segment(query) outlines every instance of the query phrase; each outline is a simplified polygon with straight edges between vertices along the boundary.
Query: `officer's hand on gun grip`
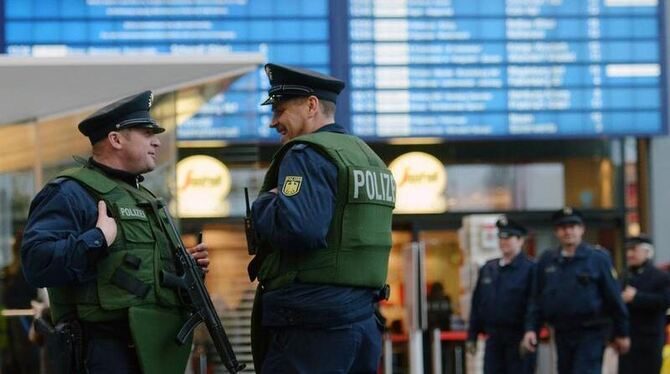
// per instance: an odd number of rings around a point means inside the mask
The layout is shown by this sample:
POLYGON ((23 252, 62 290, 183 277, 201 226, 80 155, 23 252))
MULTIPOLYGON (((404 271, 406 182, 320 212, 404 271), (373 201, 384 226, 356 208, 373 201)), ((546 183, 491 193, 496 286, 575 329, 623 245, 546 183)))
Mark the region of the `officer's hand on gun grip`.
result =
POLYGON ((475 340, 469 340, 465 343, 465 347, 467 352, 472 355, 476 354, 477 350, 477 341, 475 340))
POLYGON ((114 219, 109 216, 107 212, 107 208, 105 202, 101 200, 98 203, 98 217, 96 225, 102 232, 105 238, 107 246, 111 246, 114 241, 117 234, 117 225, 114 219))
POLYGON ((526 351, 527 352, 534 352, 536 351, 537 343, 537 336, 535 332, 533 331, 530 331, 526 332, 521 343, 522 349, 526 351))
POLYGON ((193 247, 187 248, 188 251, 195 260, 198 265, 206 274, 209 270, 208 267, 209 265, 208 248, 205 243, 201 243, 193 247))
POLYGON ((630 347, 630 338, 626 337, 615 337, 613 343, 614 347, 619 354, 625 354, 629 351, 630 347))

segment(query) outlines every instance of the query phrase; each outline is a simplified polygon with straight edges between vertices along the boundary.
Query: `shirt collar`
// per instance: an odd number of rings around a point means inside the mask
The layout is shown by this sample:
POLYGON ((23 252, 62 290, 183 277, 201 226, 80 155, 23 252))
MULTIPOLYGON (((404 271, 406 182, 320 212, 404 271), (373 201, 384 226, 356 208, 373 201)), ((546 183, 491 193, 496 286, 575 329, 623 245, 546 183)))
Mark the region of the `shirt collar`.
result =
POLYGON ((559 253, 560 257, 571 258, 583 258, 587 256, 586 246, 583 241, 577 247, 575 251, 573 256, 565 256, 563 250, 560 246, 559 248, 559 253))
POLYGON ((523 256, 523 252, 521 250, 511 261, 507 262, 501 257, 498 262, 499 266, 502 267, 509 266, 513 267, 517 267, 523 256))
POLYGON ((105 174, 111 178, 120 180, 136 188, 139 188, 139 184, 145 179, 142 175, 138 175, 121 170, 112 168, 101 163, 97 162, 91 157, 88 161, 89 165, 90 165, 100 170, 105 174))
POLYGON ((642 264, 638 266, 631 266, 630 269, 633 273, 637 274, 641 274, 642 273, 648 268, 653 265, 652 263, 649 259, 642 264))
POLYGON ((316 132, 332 132, 346 134, 348 133, 346 129, 342 126, 336 123, 332 123, 322 127, 315 131, 316 132))

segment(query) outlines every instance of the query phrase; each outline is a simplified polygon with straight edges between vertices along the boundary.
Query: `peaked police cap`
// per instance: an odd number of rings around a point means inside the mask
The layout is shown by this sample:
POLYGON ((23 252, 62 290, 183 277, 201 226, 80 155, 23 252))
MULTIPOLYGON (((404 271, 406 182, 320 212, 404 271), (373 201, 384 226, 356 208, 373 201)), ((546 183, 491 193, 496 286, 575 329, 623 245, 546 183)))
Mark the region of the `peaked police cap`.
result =
POLYGON ((633 247, 640 244, 646 244, 653 245, 653 243, 651 239, 647 236, 643 234, 641 234, 641 235, 633 237, 626 238, 625 243, 625 247, 629 247, 627 248, 633 247))
POLYGON ((497 220, 496 225, 498 229, 498 237, 503 238, 508 238, 512 236, 516 236, 521 237, 527 235, 527 230, 521 224, 506 217, 503 216, 497 220))
POLYGON ((330 76, 311 70, 289 66, 269 63, 265 65, 265 71, 268 77, 270 83, 270 87, 268 91, 268 98, 260 105, 269 105, 285 99, 296 97, 316 96, 317 98, 335 103, 339 94, 345 88, 345 83, 337 78, 330 76))
POLYGON ((155 133, 161 133, 166 130, 159 126, 155 120, 151 118, 149 111, 152 105, 153 99, 153 95, 152 91, 144 91, 144 92, 123 98, 104 107, 98 110, 79 123, 78 128, 81 133, 89 138, 92 145, 103 139, 112 131, 119 131, 123 129, 140 127, 150 129, 155 133))
POLYGON ((582 213, 578 210, 570 207, 565 207, 553 213, 552 217, 552 221, 554 225, 573 224, 577 224, 584 225, 584 217, 582 213))

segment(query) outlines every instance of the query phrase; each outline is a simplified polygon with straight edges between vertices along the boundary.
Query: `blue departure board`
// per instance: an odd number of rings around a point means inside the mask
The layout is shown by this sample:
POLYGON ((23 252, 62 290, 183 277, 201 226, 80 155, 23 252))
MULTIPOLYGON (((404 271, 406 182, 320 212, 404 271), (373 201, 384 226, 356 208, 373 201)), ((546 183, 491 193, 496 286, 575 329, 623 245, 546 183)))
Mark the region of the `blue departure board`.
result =
MULTIPOLYGON (((328 73, 330 64, 329 39, 329 13, 328 0, 169 0, 163 1, 119 0, 4 0, 4 24, 6 53, 14 55, 62 55, 93 54, 97 55, 144 54, 204 54, 222 52, 264 52, 270 62, 298 65, 328 73)), ((178 127, 177 134, 179 140, 212 139, 240 141, 273 140, 278 139, 277 133, 269 128, 269 108, 258 106, 266 96, 268 85, 263 69, 258 69, 254 74, 248 74, 236 82, 225 92, 212 98, 197 114, 178 127)))
MULTIPOLYGON (((443 137, 451 139, 544 138, 587 137, 666 134, 665 89, 664 0, 195 0, 0 0, 4 13, 1 47, 12 55, 111 54, 200 54, 224 51, 258 51, 266 53, 268 61, 297 65, 346 78, 348 86, 339 99, 338 119, 355 134, 370 140, 403 137, 443 137)), ((269 107, 259 107, 267 89, 266 76, 261 69, 245 76, 204 105, 200 112, 178 127, 179 140, 276 141, 277 135, 269 127, 269 107)))
POLYGON ((370 138, 425 136, 455 138, 589 137, 607 135, 645 135, 666 133, 662 106, 664 94, 663 86, 661 5, 656 0, 517 0, 495 1, 447 0, 349 0, 349 28, 350 116, 353 133, 370 138))

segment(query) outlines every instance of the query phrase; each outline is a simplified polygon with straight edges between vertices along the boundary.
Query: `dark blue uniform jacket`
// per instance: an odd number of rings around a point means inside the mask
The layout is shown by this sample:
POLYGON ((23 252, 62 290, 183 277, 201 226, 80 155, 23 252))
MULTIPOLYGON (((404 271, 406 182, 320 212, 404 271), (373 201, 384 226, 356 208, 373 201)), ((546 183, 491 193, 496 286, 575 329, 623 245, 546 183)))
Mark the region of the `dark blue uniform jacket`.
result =
MULTIPOLYGON (((79 183, 69 179, 59 178, 48 183, 32 201, 21 247, 22 268, 28 282, 35 287, 55 287, 95 280, 96 274, 95 265, 98 259, 107 254, 107 244, 101 230, 95 227, 98 214, 97 203, 79 183)), ((139 176, 106 167, 89 159, 90 163, 112 177, 134 186, 144 178, 139 176)))
POLYGON ((631 334, 638 335, 655 335, 664 334, 666 310, 670 307, 670 276, 665 272, 658 269, 649 261, 639 267, 630 268, 625 284, 636 288, 637 292, 631 303, 627 304, 630 315, 631 334))
POLYGON ((535 265, 522 251, 513 260, 510 264, 503 266, 499 264, 500 259, 490 260, 481 268, 476 286, 472 298, 468 339, 475 341, 479 333, 490 333, 500 329, 517 331, 521 334, 524 330, 524 321, 530 296, 535 265))
MULTIPOLYGON (((261 238, 272 244, 275 251, 312 251, 325 248, 327 244, 326 239, 334 212, 337 189, 337 167, 311 146, 304 144, 296 144, 285 154, 279 170, 278 181, 284 181, 286 176, 302 176, 302 183, 297 194, 289 197, 269 192, 262 193, 253 204, 252 209, 253 222, 261 238)), ((294 283, 288 286, 263 294, 263 325, 268 326, 310 326, 317 327, 341 325, 371 317, 373 311, 376 291, 356 288, 294 283)), ((330 124, 318 130, 340 133, 347 133, 341 125, 330 124)))
POLYGON ((607 252, 584 243, 580 243, 573 257, 563 257, 560 249, 551 249, 544 252, 538 262, 533 287, 533 296, 526 322, 526 330, 538 330, 545 321, 560 331, 572 331, 587 328, 602 328, 613 321, 614 337, 628 336, 628 314, 620 295, 620 289, 614 278, 612 263, 607 252))

